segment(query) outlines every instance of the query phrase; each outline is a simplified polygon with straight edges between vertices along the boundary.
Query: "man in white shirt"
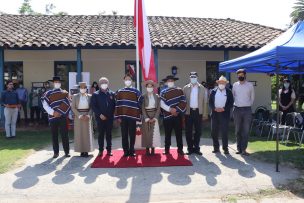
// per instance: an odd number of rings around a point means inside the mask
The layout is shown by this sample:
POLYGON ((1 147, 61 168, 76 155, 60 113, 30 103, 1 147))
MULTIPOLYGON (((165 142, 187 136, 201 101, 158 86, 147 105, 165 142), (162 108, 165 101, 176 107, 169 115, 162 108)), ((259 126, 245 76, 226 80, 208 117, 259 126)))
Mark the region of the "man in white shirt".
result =
POLYGON ((254 90, 253 84, 247 81, 246 80, 246 72, 244 69, 240 69, 235 73, 237 73, 238 81, 233 84, 233 88, 232 90, 234 98, 234 108, 233 113, 235 125, 236 131, 235 129, 237 140, 237 154, 241 154, 247 156, 249 155, 247 151, 246 151, 248 144, 249 131, 252 118, 252 112, 251 107, 253 104, 255 95, 254 90))
POLYGON ((195 72, 190 72, 190 83, 183 87, 183 91, 185 95, 186 99, 186 106, 185 121, 186 139, 188 147, 188 154, 197 153, 195 154, 202 155, 200 148, 200 138, 202 130, 202 120, 208 120, 208 94, 206 94, 206 90, 198 81, 198 74, 195 72), (193 136, 193 126, 195 130, 195 132, 193 136))

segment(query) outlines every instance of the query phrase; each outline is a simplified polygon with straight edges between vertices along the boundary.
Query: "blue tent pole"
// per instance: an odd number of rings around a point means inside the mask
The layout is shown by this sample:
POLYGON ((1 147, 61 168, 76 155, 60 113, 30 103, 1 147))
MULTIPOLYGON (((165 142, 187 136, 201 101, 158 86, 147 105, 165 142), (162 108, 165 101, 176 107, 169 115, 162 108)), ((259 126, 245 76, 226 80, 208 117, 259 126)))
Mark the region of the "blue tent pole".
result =
MULTIPOLYGON (((4 48, 2 47, 0 47, 0 91, 2 92, 4 89, 4 48)), ((4 112, 3 112, 4 110, 2 106, 0 104, 0 126, 3 126, 4 122, 4 112)))
POLYGON ((81 48, 79 47, 77 47, 77 74, 76 78, 77 84, 80 82, 82 82, 82 63, 81 52, 81 48))
POLYGON ((279 172, 279 124, 280 120, 279 109, 279 65, 277 62, 276 69, 276 90, 277 94, 276 111, 277 115, 276 124, 276 172, 279 172))

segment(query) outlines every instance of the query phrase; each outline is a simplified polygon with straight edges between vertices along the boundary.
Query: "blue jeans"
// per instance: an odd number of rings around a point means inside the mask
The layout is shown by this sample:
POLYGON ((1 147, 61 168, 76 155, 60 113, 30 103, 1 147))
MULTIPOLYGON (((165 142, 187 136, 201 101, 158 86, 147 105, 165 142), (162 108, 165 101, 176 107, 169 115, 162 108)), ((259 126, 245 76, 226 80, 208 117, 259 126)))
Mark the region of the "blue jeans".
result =
POLYGON ((18 108, 9 108, 5 107, 4 109, 5 123, 6 137, 14 137, 16 134, 16 123, 18 115, 18 108))

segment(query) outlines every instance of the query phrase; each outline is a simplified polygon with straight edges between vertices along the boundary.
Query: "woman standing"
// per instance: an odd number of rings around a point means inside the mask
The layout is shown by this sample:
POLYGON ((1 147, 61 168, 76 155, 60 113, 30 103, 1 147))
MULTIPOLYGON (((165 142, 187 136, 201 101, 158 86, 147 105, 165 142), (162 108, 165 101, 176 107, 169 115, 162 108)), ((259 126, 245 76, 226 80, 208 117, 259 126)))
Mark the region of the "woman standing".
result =
POLYGON ((154 155, 155 153, 155 147, 160 147, 161 143, 160 133, 158 119, 160 112, 160 97, 156 94, 154 92, 154 88, 157 88, 157 84, 152 81, 153 80, 149 80, 142 83, 146 87, 147 93, 143 95, 144 101, 142 105, 142 112, 143 118, 142 123, 142 146, 147 148, 146 149, 146 155, 154 155), (151 147, 151 152, 150 150, 151 147))
POLYGON ((99 87, 97 82, 95 80, 92 84, 92 85, 90 89, 90 94, 92 94, 100 89, 99 88, 99 87))
POLYGON ((283 80, 283 88, 279 90, 279 110, 283 112, 282 120, 282 124, 284 124, 285 123, 286 115, 291 112, 294 112, 295 110, 294 106, 294 102, 296 98, 295 91, 292 89, 290 80, 286 78, 286 79, 283 80))
POLYGON ((84 157, 88 157, 90 155, 87 153, 93 151, 93 141, 92 118, 92 113, 90 105, 91 98, 91 94, 87 94, 87 84, 84 82, 79 82, 80 93, 76 94, 73 95, 72 102, 72 110, 74 114, 74 141, 75 147, 74 151, 77 152, 81 152, 80 156, 84 157))

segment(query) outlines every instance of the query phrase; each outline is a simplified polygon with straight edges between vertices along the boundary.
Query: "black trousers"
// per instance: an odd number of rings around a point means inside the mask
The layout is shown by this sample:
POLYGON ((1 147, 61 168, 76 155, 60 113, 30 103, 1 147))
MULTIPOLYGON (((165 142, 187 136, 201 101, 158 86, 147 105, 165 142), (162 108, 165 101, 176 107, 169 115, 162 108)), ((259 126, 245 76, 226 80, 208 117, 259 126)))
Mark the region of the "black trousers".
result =
POLYGON ((59 131, 61 136, 63 147, 65 154, 68 154, 69 152, 69 143, 68 130, 66 124, 67 124, 66 119, 66 117, 61 117, 58 119, 50 122, 51 131, 52 135, 52 140, 54 153, 59 153, 59 144, 58 139, 59 131))
POLYGON ((30 108, 30 114, 31 122, 34 122, 35 121, 34 116, 36 113, 36 121, 39 122, 40 120, 40 111, 41 111, 39 106, 34 106, 30 108))
POLYGON ((121 126, 122 144, 123 149, 125 153, 133 153, 136 151, 134 150, 136 131, 136 121, 134 120, 129 119, 125 118, 122 118, 121 126), (130 138, 130 142, 129 140, 130 138))
POLYGON ((227 113, 221 112, 221 113, 213 111, 211 117, 211 135, 213 140, 213 144, 214 150, 219 150, 219 146, 220 147, 218 138, 219 136, 219 132, 221 132, 222 138, 222 146, 223 150, 228 150, 228 138, 229 120, 229 116, 227 113))
POLYGON ((200 151, 200 140, 202 129, 202 115, 199 114, 199 110, 198 109, 194 110, 191 109, 189 115, 185 115, 185 121, 186 139, 188 148, 188 152, 200 151), (195 131, 193 135, 193 126, 195 131))
POLYGON ((104 138, 106 134, 106 138, 107 148, 106 146, 107 151, 111 151, 112 145, 112 135, 113 121, 112 119, 103 121, 102 121, 99 117, 95 119, 100 119, 98 120, 97 121, 98 133, 99 133, 98 137, 99 151, 103 151, 104 149, 104 138))
POLYGON ((183 148, 182 131, 182 117, 180 114, 176 117, 172 117, 164 120, 163 122, 165 130, 165 149, 169 149, 171 145, 171 137, 172 131, 174 128, 175 133, 178 150, 182 150, 183 148))

